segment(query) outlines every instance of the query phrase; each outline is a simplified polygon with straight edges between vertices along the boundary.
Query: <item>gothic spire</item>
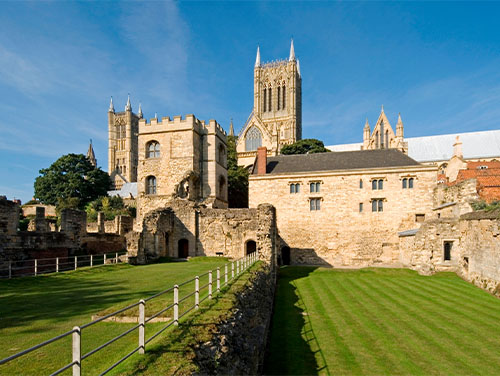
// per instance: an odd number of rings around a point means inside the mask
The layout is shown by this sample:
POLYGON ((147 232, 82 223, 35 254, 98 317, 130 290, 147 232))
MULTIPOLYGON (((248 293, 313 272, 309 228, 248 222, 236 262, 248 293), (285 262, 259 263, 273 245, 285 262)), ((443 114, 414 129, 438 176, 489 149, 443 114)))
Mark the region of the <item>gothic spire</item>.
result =
POLYGON ((132 109, 130 99, 130 94, 128 94, 128 98, 127 103, 125 109, 125 111, 132 111, 132 109))
POLYGON ((398 115, 398 119, 396 127, 396 136, 399 137, 403 138, 404 136, 403 124, 402 121, 400 113, 398 115))
POLYGON ((112 112, 114 113, 115 111, 113 103, 113 99, 111 95, 111 97, 110 104, 108 112, 112 112))
POLYGON ((230 125, 229 136, 233 137, 234 135, 233 119, 231 117, 230 125))
POLYGON ((399 112, 398 117, 397 126, 401 125, 401 126, 403 125, 400 113, 399 112))
POLYGON ((370 129, 370 124, 369 126, 368 118, 366 118, 365 127, 363 128, 368 129, 370 129))
POLYGON ((255 63, 255 67, 260 67, 261 63, 260 58, 260 48, 258 45, 256 59, 255 63))
POLYGON ((294 61, 296 60, 295 55, 294 48, 293 39, 291 39, 291 43, 290 52, 289 61, 294 61))
POLYGON ((95 168, 97 164, 97 161, 95 157, 95 155, 92 144, 92 139, 90 139, 89 150, 88 148, 87 155, 86 155, 90 162, 95 168))
POLYGON ((381 114, 384 113, 384 106, 382 103, 381 110, 381 114))
POLYGON ((142 107, 140 102, 139 106, 138 113, 139 118, 143 118, 142 107))

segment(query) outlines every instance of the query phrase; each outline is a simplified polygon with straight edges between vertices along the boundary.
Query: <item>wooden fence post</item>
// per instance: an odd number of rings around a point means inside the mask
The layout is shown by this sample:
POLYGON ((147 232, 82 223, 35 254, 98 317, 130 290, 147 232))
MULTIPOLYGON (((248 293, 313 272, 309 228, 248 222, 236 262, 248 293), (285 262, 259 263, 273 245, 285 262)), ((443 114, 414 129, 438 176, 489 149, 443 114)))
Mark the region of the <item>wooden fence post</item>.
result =
POLYGON ((216 282, 217 292, 220 292, 220 267, 217 267, 217 278, 216 282))
POLYGON ((227 285, 228 281, 228 266, 229 265, 225 264, 225 273, 224 284, 227 285))
POLYGON ((59 272, 59 257, 57 257, 56 260, 56 272, 59 272))
POLYGON ((74 261, 74 270, 78 269, 77 268, 77 256, 75 256, 74 261))
POLYGON ((142 298, 139 303, 139 354, 144 354, 145 352, 145 302, 142 298))
POLYGON ((106 263, 106 254, 104 254, 103 263, 104 266, 106 263))
POLYGON ((37 266, 38 262, 37 264, 37 259, 35 259, 34 262, 34 275, 37 276, 37 266))
POLYGON ((174 325, 176 326, 178 325, 179 313, 179 287, 178 285, 174 285, 174 325))
POLYGON ((213 298, 212 297, 212 272, 210 269, 209 274, 209 282, 208 286, 209 292, 209 299, 213 298))
POLYGON ((195 279, 195 309, 199 309, 199 276, 196 276, 195 279))
POLYGON ((115 264, 118 264, 118 253, 116 253, 115 256, 115 264))
POLYGON ((93 256, 91 253, 90 258, 90 267, 93 267, 93 256))
POLYGON ((231 279, 234 279, 234 260, 231 264, 231 279))
POLYGON ((74 363, 72 368, 73 372, 73 376, 80 376, 81 374, 81 331, 80 327, 76 326, 73 329, 74 331, 72 335, 72 359, 74 363))

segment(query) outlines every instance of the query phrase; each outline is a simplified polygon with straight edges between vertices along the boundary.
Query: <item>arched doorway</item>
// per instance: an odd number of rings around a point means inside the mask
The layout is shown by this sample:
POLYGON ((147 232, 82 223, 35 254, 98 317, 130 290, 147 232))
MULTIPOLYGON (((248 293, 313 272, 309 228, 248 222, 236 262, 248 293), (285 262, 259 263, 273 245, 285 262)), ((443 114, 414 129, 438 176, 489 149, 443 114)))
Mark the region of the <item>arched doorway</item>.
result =
POLYGON ((256 252, 257 248, 256 246, 256 242, 252 240, 249 240, 246 244, 246 255, 248 255, 252 253, 256 252))
POLYGON ((189 243, 187 239, 180 239, 178 242, 178 257, 181 258, 187 258, 189 255, 189 243))
POLYGON ((290 247, 286 246, 285 246, 281 249, 281 256, 282 264, 285 265, 290 265, 290 247))

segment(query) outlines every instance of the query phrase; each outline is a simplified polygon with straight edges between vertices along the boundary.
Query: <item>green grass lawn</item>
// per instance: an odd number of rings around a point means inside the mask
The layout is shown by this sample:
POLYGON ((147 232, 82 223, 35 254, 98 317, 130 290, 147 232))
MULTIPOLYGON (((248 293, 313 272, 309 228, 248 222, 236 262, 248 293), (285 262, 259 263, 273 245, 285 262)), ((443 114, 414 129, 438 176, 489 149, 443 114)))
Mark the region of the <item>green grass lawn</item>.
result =
POLYGON ((411 270, 395 269, 337 270, 308 267, 285 267, 280 272, 270 342, 265 367, 265 374, 353 374, 380 375, 384 374, 423 375, 498 375, 500 371, 500 300, 450 273, 440 273, 430 277, 420 276, 411 270))
MULTIPOLYGON (((110 312, 154 294, 209 270, 214 270, 225 263, 224 259, 201 258, 186 262, 156 264, 143 266, 133 266, 126 264, 82 269, 70 272, 0 281, 0 359, 4 358, 90 321, 93 314, 110 312)), ((71 335, 62 340, 35 351, 28 356, 16 359, 5 365, 0 366, 0 375, 36 375, 49 374, 71 361, 71 335)), ((82 362, 87 375, 101 372, 122 356, 137 346, 137 330, 82 362)), ((121 333, 135 324, 103 322, 82 330, 82 350, 83 354, 121 333)), ((156 329, 162 327, 163 323, 147 324, 146 331, 147 338, 156 329)), ((190 284, 181 287, 180 296, 190 293, 194 286, 190 284)), ((171 297, 163 297, 165 303, 171 303, 171 297)), ((147 315, 151 310, 151 303, 147 307, 147 315)), ((206 277, 199 284, 206 284, 206 277)), ((155 302, 157 308, 162 302, 155 302)), ((72 374, 70 369, 64 374, 72 374)))

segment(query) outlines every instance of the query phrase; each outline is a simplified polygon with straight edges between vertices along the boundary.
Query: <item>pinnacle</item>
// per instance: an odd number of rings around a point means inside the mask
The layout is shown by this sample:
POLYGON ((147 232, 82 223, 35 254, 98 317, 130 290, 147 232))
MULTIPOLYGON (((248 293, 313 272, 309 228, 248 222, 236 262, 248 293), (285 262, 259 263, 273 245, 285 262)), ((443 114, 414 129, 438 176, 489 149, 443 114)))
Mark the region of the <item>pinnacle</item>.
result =
POLYGON ((142 105, 143 104, 139 103, 138 115, 140 119, 141 118, 143 117, 142 109, 142 105))
POLYGON ((260 67, 261 63, 260 58, 260 48, 258 45, 257 52, 255 66, 256 67, 260 67))
POLYGON ((128 98, 127 103, 125 109, 125 111, 131 111, 132 109, 130 99, 130 94, 128 94, 128 98))
POLYGON ((293 39, 291 39, 291 43, 290 52, 289 61, 295 61, 296 59, 294 49, 293 39))
POLYGON ((111 97, 110 104, 108 112, 112 112, 114 113, 115 111, 113 103, 113 99, 111 95, 111 97))
POLYGON ((229 136, 234 136, 234 129, 233 124, 233 120, 231 117, 230 125, 229 136))

